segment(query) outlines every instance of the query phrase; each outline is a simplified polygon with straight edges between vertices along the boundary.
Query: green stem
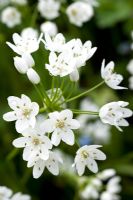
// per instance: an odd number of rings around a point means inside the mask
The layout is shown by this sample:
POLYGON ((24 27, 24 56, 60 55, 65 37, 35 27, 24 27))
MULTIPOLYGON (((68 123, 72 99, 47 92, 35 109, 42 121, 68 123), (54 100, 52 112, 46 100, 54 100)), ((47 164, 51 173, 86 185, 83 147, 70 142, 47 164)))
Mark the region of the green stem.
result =
POLYGON ((99 112, 90 111, 86 111, 82 110, 71 109, 74 114, 85 114, 94 115, 98 116, 99 114, 99 112))
POLYGON ((99 87, 104 84, 104 81, 101 82, 95 86, 88 90, 78 95, 67 100, 66 101, 66 102, 70 102, 83 96, 98 88, 99 87))
POLYGON ((9 161, 11 160, 18 154, 19 150, 20 149, 15 149, 17 148, 14 149, 8 154, 6 159, 9 161))

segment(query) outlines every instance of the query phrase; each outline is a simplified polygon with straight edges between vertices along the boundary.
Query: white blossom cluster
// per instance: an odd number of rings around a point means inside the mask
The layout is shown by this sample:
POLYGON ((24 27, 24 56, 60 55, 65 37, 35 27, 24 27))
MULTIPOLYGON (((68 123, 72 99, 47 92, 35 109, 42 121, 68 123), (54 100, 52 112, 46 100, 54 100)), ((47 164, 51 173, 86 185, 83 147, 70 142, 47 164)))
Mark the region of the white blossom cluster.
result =
POLYGON ((84 200, 98 200, 96 199, 105 200, 120 200, 120 198, 119 194, 121 190, 121 186, 120 183, 121 179, 120 177, 116 175, 116 171, 113 169, 107 169, 99 173, 94 177, 91 178, 86 185, 80 192, 79 194, 81 199, 84 200))
POLYGON ((0 186, 0 200, 31 200, 31 197, 29 195, 25 194, 23 194, 20 192, 13 194, 13 191, 10 189, 4 186, 0 186))
MULTIPOLYGON (((15 121, 15 127, 17 132, 20 133, 20 137, 13 141, 13 145, 17 148, 23 148, 23 160, 27 161, 27 167, 33 167, 33 178, 39 178, 42 174, 46 167, 52 174, 57 175, 59 174, 60 165, 64 161, 54 148, 57 147, 63 142, 70 146, 76 145, 78 136, 75 130, 79 130, 82 125, 77 118, 76 120, 74 115, 77 112, 72 109, 67 108, 67 102, 74 100, 80 96, 76 96, 67 100, 63 95, 62 90, 59 86, 55 89, 54 84, 48 91, 42 90, 37 86, 42 84, 40 77, 34 68, 35 62, 31 53, 38 51, 40 42, 44 43, 44 50, 49 50, 49 64, 45 64, 45 67, 53 78, 57 76, 62 80, 65 76, 69 76, 71 81, 78 81, 80 76, 78 71, 81 67, 85 66, 87 61, 93 56, 97 48, 92 46, 92 41, 87 41, 83 44, 79 38, 71 40, 67 42, 63 34, 59 33, 52 38, 46 31, 44 39, 42 33, 39 38, 35 29, 27 28, 22 31, 21 36, 17 33, 13 33, 13 40, 14 44, 7 42, 7 44, 13 51, 19 55, 19 56, 14 57, 14 64, 16 69, 22 74, 26 74, 28 78, 35 86, 39 92, 43 105, 41 109, 37 102, 32 102, 29 97, 23 94, 19 97, 12 96, 8 97, 8 103, 12 111, 9 112, 3 115, 4 120, 9 121, 15 121), (44 115, 40 117, 39 112, 43 112, 44 115)), ((90 108, 85 108, 89 111, 81 110, 78 111, 79 114, 86 112, 86 114, 93 113, 100 117, 100 118, 103 123, 115 126, 122 132, 121 126, 128 126, 129 124, 125 118, 132 116, 132 111, 126 107, 129 102, 119 101, 116 102, 111 102, 104 105, 100 109, 90 108)), ((97 160, 105 160, 106 156, 100 149, 102 146, 98 143, 93 145, 86 145, 82 146, 77 150, 73 165, 76 169, 79 176, 84 174, 86 167, 91 171, 97 174, 98 170, 97 160)), ((113 89, 125 89, 125 87, 119 86, 124 77, 114 72, 114 62, 109 62, 105 67, 105 61, 102 62, 101 70, 102 84, 105 83, 113 89)))
MULTIPOLYGON (((132 91, 133 89, 133 59, 131 59, 128 64, 127 67, 127 69, 131 76, 130 75, 129 82, 129 87, 132 91)), ((133 32, 132 30, 131 34, 132 40, 133 38, 133 32)), ((131 48, 133 51, 133 45, 132 43, 131 48)))

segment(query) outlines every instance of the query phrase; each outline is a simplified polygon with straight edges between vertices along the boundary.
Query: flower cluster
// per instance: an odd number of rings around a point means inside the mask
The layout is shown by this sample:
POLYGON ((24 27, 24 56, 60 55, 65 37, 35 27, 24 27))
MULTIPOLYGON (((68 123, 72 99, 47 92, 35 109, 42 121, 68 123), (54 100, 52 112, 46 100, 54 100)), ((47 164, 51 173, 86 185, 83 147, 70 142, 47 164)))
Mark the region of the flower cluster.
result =
POLYGON ((3 200, 31 200, 31 197, 29 195, 23 194, 20 192, 19 192, 15 194, 12 193, 14 192, 10 189, 4 186, 0 186, 0 199, 3 200))
MULTIPOLYGON (((84 126, 77 117, 76 119, 74 114, 83 114, 87 115, 87 121, 89 114, 100 118, 103 123, 113 125, 117 127, 121 131, 120 126, 128 126, 128 123, 125 118, 132 116, 132 111, 125 107, 129 104, 123 101, 111 102, 104 105, 101 108, 93 106, 91 108, 87 105, 85 109, 78 110, 68 107, 68 103, 81 97, 105 83, 112 89, 125 89, 125 87, 119 86, 123 78, 121 75, 114 73, 114 62, 109 62, 105 67, 105 61, 102 62, 101 70, 101 74, 103 81, 89 90, 72 97, 65 97, 65 80, 71 84, 76 84, 80 77, 79 71, 94 54, 97 48, 92 46, 92 41, 87 41, 83 44, 81 40, 78 38, 67 41, 63 34, 59 33, 53 37, 46 32, 43 39, 43 34, 38 37, 37 31, 29 28, 22 31, 21 35, 14 33, 13 38, 14 44, 7 42, 7 44, 13 51, 19 55, 14 58, 14 64, 16 69, 22 74, 26 74, 28 78, 34 85, 44 106, 40 108, 39 104, 30 100, 30 98, 23 94, 20 98, 13 96, 8 97, 8 104, 13 111, 7 113, 3 115, 4 120, 9 121, 16 121, 15 124, 16 131, 22 135, 13 141, 13 145, 17 148, 23 148, 23 160, 27 161, 27 167, 33 167, 33 178, 39 178, 42 174, 46 167, 54 176, 59 174, 60 165, 63 161, 61 156, 54 147, 58 147, 62 143, 70 146, 77 145, 78 149, 75 156, 73 165, 76 169, 79 176, 83 175, 86 167, 92 172, 97 173, 98 171, 98 166, 96 160, 106 160, 106 155, 99 149, 102 145, 98 144, 79 146, 78 136, 77 131, 84 126), (52 77, 51 86, 47 92, 39 75, 33 67, 35 67, 35 61, 33 60, 32 53, 37 51, 41 42, 44 44, 44 50, 49 51, 49 64, 45 64, 45 68, 49 71, 49 77, 52 77), (62 85, 55 87, 55 82, 56 78, 60 79, 62 85), (42 116, 38 114, 42 112, 42 116), (69 76, 70 80, 66 78, 69 76)), ((40 4, 45 2, 40 0, 40 4)), ((50 3, 54 2, 52 0, 48 2, 50 3)), ((56 8, 57 8, 59 4, 58 2, 56 8)))
POLYGON ((82 184, 84 183, 85 184, 85 186, 81 190, 79 194, 80 198, 84 200, 94 200, 98 199, 103 200, 112 200, 117 199, 115 200, 120 200, 120 198, 119 194, 121 190, 121 186, 120 183, 121 179, 120 177, 116 175, 116 171, 113 169, 107 169, 99 173, 94 177, 91 178, 89 182, 87 179, 84 179, 84 181, 82 184))

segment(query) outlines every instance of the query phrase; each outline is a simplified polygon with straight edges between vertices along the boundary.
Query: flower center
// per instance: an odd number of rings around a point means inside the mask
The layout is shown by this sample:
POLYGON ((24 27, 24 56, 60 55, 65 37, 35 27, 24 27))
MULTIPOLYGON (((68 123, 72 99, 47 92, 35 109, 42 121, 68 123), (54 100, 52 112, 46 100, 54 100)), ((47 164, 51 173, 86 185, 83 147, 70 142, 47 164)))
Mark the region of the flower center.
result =
POLYGON ((56 124, 56 128, 63 128, 65 125, 64 121, 62 120, 57 120, 56 124))
POLYGON ((72 15, 75 16, 77 15, 77 10, 75 9, 74 8, 71 12, 72 15))
POLYGON ((83 150, 81 153, 82 157, 86 159, 89 157, 89 153, 87 151, 83 150))
POLYGON ((23 116, 27 118, 29 118, 29 116, 32 110, 30 109, 25 108, 23 111, 23 116))
POLYGON ((40 140, 38 138, 34 138, 32 142, 35 146, 39 145, 40 144, 40 140))

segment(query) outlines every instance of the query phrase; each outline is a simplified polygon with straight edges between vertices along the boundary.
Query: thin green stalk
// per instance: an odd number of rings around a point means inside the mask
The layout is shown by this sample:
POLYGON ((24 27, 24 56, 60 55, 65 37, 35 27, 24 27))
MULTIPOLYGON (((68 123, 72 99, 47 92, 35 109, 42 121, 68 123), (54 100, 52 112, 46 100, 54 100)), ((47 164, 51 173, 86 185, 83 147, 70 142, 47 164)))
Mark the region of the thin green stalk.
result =
POLYGON ((43 97, 47 99, 45 100, 49 103, 47 104, 51 104, 51 102, 49 96, 48 96, 42 83, 41 81, 40 84, 40 85, 42 89, 42 94, 45 96, 43 97))
POLYGON ((19 150, 19 149, 16 148, 14 149, 8 154, 6 159, 9 161, 11 160, 18 154, 19 150))
POLYGON ((36 85, 34 84, 33 84, 35 88, 35 89, 39 95, 40 98, 43 104, 44 104, 44 99, 40 91, 36 85))
POLYGON ((104 84, 104 81, 101 82, 95 86, 88 90, 78 95, 67 100, 66 101, 66 102, 70 102, 83 96, 91 92, 99 87, 104 84))
POLYGON ((85 114, 94 115, 98 116, 99 114, 99 112, 90 111, 86 111, 82 110, 71 109, 74 114, 85 114))

